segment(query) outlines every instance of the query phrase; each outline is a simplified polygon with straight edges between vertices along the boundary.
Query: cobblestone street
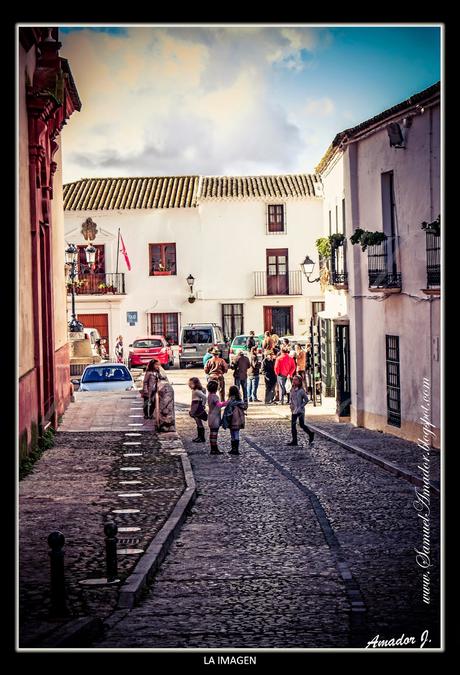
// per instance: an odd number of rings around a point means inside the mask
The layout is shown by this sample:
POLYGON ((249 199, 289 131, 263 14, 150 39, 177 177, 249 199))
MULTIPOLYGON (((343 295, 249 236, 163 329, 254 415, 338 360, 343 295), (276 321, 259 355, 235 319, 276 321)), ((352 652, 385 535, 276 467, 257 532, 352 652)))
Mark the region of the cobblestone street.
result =
POLYGON ((56 436, 54 447, 46 451, 29 476, 21 481, 19 489, 19 567, 20 589, 19 601, 20 621, 19 631, 21 644, 39 644, 62 620, 50 620, 50 566, 47 537, 54 530, 61 530, 66 537, 65 564, 69 617, 93 616, 105 618, 117 605, 118 586, 84 587, 78 583, 82 580, 105 576, 105 547, 103 526, 107 519, 114 519, 118 525, 118 576, 122 581, 130 574, 142 551, 162 526, 183 491, 184 481, 180 458, 161 450, 158 438, 152 431, 152 422, 143 420, 142 404, 138 393, 93 395, 76 394, 76 402, 71 404, 56 436), (124 532, 122 528, 134 528, 124 532))
MULTIPOLYGON (((422 569, 416 562, 415 549, 422 548, 422 526, 414 506, 415 496, 414 485, 383 470, 378 466, 317 435, 311 449, 302 435, 297 449, 284 447, 290 436, 289 422, 281 417, 281 411, 258 404, 250 405, 246 429, 242 433, 239 458, 227 455, 230 444, 228 432, 219 432, 222 456, 209 456, 209 446, 191 443, 195 425, 186 412, 189 393, 185 385, 190 373, 170 373, 175 384, 178 430, 192 462, 199 497, 145 599, 93 646, 100 648, 131 647, 282 648, 363 647, 377 635, 383 639, 413 636, 418 647, 423 631, 429 630, 430 647, 439 646, 437 611, 439 604, 439 524, 438 497, 431 496, 431 597, 429 606, 422 603, 422 569)), ((382 446, 393 441, 392 437, 379 435, 382 446)))

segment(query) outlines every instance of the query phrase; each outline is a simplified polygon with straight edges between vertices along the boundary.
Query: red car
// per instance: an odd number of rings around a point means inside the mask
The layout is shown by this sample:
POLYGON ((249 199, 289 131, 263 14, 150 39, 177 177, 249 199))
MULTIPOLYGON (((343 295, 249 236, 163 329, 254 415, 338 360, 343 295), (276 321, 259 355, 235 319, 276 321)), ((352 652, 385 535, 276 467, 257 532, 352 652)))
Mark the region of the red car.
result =
POLYGON ((156 335, 136 338, 134 342, 129 345, 128 363, 128 367, 141 367, 146 368, 151 359, 155 359, 159 360, 165 370, 174 365, 174 355, 171 347, 166 340, 164 336, 156 335))

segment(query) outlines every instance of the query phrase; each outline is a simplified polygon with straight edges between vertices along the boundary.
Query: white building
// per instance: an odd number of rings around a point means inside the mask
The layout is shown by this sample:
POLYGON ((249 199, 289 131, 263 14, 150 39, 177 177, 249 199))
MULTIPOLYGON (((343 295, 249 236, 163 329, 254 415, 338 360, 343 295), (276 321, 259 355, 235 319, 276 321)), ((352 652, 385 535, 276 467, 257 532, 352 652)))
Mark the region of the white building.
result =
POLYGON ((122 334, 126 345, 136 337, 160 333, 171 336, 176 343, 182 325, 191 322, 213 322, 219 324, 229 337, 252 330, 259 333, 272 328, 279 334, 306 333, 311 314, 319 307, 311 304, 323 300, 318 283, 307 283, 299 266, 322 232, 322 191, 319 176, 301 175, 222 177, 177 176, 170 177, 84 179, 64 186, 65 222, 66 240, 81 247, 82 272, 79 278, 82 284, 77 296, 77 315, 85 325, 97 327, 108 339, 111 354, 117 334, 122 334), (82 225, 89 217, 96 223, 97 232, 94 244, 99 251, 95 271, 84 271, 84 248, 87 244, 82 233, 82 225), (120 231, 131 265, 131 271, 127 270, 124 256, 119 254, 117 271, 118 230, 120 231), (190 274, 194 277, 195 303, 188 302, 190 291, 186 280, 190 274))
POLYGON ((421 229, 422 222, 433 223, 441 212, 440 189, 440 88, 438 83, 358 126, 338 134, 317 168, 322 178, 324 193, 324 236, 343 231, 347 236, 345 255, 342 245, 333 253, 329 265, 329 283, 325 295, 326 306, 322 316, 333 328, 329 356, 338 403, 338 414, 349 415, 353 424, 392 433, 411 440, 422 438, 422 418, 427 408, 436 435, 432 444, 439 448, 440 406, 440 237, 421 229), (385 232, 387 240, 362 252, 360 245, 352 245, 349 239, 358 228, 372 232, 385 232))

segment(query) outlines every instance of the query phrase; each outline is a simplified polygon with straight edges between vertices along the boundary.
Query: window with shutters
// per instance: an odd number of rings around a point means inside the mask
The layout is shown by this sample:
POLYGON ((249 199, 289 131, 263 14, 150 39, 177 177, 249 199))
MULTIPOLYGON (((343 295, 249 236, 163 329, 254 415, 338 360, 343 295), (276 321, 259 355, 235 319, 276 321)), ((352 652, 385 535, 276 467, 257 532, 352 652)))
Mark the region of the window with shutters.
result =
POLYGON ((400 377, 400 364, 399 341, 399 336, 386 335, 386 372, 387 394, 387 421, 389 425, 401 427, 401 400, 400 377))
POLYGON ((268 205, 267 212, 267 232, 275 234, 280 233, 285 233, 285 210, 283 204, 278 204, 276 205, 268 205))
POLYGON ((176 243, 162 243, 160 244, 149 244, 149 261, 150 268, 149 272, 150 276, 159 276, 176 275, 176 243))

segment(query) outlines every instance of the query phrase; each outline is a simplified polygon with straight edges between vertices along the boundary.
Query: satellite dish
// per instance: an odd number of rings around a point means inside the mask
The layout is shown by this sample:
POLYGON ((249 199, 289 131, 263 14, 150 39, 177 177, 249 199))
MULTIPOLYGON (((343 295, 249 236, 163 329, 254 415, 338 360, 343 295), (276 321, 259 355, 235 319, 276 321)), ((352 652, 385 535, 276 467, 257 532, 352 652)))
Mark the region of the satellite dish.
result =
POLYGON ((387 131, 389 138, 390 142, 390 146, 395 147, 404 147, 404 139, 400 125, 397 123, 390 123, 387 127, 387 131))

